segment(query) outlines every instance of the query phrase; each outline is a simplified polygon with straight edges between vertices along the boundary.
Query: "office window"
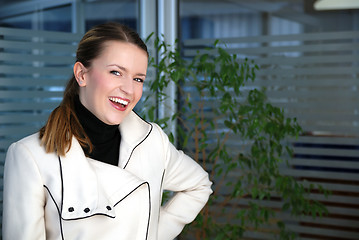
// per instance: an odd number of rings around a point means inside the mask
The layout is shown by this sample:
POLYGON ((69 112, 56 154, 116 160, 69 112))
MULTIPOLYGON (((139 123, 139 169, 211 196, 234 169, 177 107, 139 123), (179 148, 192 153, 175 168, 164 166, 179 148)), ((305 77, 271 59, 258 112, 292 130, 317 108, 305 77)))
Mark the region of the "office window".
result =
POLYGON ((83 18, 79 17, 80 13, 73 13, 73 6, 71 1, 46 1, 30 0, 17 1, 5 0, 0 2, 0 26, 6 27, 27 29, 56 31, 69 32, 73 31, 72 27, 76 21, 84 21, 86 30, 97 24, 98 24, 110 21, 120 22, 136 30, 138 22, 137 9, 138 7, 137 0, 129 0, 117 1, 113 0, 97 1, 86 1, 84 0, 77 4, 79 11, 83 10, 83 18))
POLYGON ((13 1, 5 0, 0 3, 0 25, 4 27, 19 28, 26 29, 43 30, 54 31, 71 32, 71 4, 59 4, 55 5, 50 1, 46 2, 42 1, 41 3, 38 1, 13 1))
POLYGON ((88 29, 95 25, 106 22, 111 21, 118 22, 126 25, 130 27, 135 30, 137 29, 137 18, 138 20, 137 11, 138 6, 137 4, 137 0, 126 0, 122 1, 108 0, 106 1, 96 1, 86 2, 85 7, 85 23, 86 29, 88 29))

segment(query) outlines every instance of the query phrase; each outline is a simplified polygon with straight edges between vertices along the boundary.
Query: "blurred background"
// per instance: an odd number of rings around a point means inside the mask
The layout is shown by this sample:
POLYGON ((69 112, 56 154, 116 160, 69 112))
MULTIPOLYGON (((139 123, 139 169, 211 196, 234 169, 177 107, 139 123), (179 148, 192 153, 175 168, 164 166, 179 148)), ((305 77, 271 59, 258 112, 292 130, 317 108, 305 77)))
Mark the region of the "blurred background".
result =
MULTIPOLYGON (((328 199, 318 193, 313 193, 311 197, 326 204, 330 214, 321 220, 303 219, 290 225, 291 229, 299 234, 302 239, 359 239, 359 78, 359 1, 351 0, 152 0, 0 0, 0 175, 2 184, 3 168, 6 151, 10 143, 36 131, 43 125, 52 109, 60 103, 65 83, 70 78, 76 45, 83 33, 96 24, 112 21, 123 23, 138 31, 144 39, 151 33, 164 38, 169 44, 174 44, 176 39, 184 57, 191 58, 196 52, 220 39, 231 53, 236 53, 239 57, 253 59, 260 67, 256 81, 252 86, 266 87, 269 99, 273 104, 282 108, 288 116, 297 118, 305 133, 294 143, 294 159, 290 161, 291 167, 285 170, 285 174, 314 183, 319 183, 334 193, 328 199)), ((157 114, 163 116, 176 110, 176 106, 159 106, 157 114)), ((254 233, 247 235, 248 239, 267 239, 268 237, 254 233)), ((150 54, 156 58, 153 42, 149 42, 150 54)), ((176 99, 176 90, 170 87, 167 94, 176 99)), ((150 80, 156 75, 150 67, 148 75, 150 80)), ((239 145, 233 140, 233 152, 238 151, 239 145)), ((153 94, 145 90, 145 96, 153 94)), ((192 88, 185 88, 191 94, 192 88)))

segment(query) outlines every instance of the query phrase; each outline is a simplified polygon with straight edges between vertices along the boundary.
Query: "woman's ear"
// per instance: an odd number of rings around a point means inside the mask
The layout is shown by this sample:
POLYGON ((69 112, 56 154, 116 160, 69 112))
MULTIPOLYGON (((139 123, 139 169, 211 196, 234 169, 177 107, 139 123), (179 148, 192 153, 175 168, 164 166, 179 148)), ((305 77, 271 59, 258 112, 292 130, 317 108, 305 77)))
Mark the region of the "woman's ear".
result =
POLYGON ((87 70, 85 66, 80 62, 76 62, 73 68, 73 72, 76 80, 77 81, 79 86, 82 87, 86 86, 86 80, 84 76, 87 70))

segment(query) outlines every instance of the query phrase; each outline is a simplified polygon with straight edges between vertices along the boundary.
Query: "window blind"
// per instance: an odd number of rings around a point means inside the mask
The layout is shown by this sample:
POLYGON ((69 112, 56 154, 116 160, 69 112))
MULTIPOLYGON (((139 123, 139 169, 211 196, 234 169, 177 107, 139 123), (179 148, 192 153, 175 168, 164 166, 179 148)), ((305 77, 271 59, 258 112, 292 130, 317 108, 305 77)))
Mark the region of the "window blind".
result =
POLYGON ((8 28, 0 28, 0 160, 1 200, 1 213, 2 211, 3 169, 6 152, 9 145, 13 142, 20 139, 25 136, 36 132, 41 128, 46 121, 50 112, 60 103, 65 84, 72 74, 72 66, 75 60, 75 54, 77 43, 81 38, 80 35, 69 33, 27 30, 8 28))
MULTIPOLYGON (((294 220, 287 213, 280 213, 280 217, 286 221, 288 228, 297 233, 301 239, 358 239, 359 213, 358 209, 359 197, 359 96, 358 92, 359 82, 359 31, 350 31, 346 32, 333 32, 230 38, 219 38, 222 47, 232 54, 237 54, 241 60, 245 58, 252 59, 259 65, 256 81, 249 83, 242 89, 243 93, 255 87, 266 87, 269 100, 273 105, 283 108, 288 117, 296 117, 305 133, 292 143, 294 148, 294 156, 289 162, 290 166, 281 168, 282 174, 292 176, 307 186, 312 183, 318 183, 334 193, 328 198, 315 191, 308 197, 324 202, 329 211, 329 216, 314 219, 310 216, 294 220)), ((210 50, 206 50, 204 46, 211 46, 216 39, 188 39, 184 44, 184 57, 193 57, 197 52, 215 54, 210 50)), ((243 142, 232 135, 230 139, 228 152, 235 154, 242 151, 243 142)), ((253 239, 269 239, 273 236, 264 232, 248 231, 244 236, 253 239)), ((274 208, 281 207, 280 202, 273 200, 262 200, 261 204, 274 208)), ((195 89, 187 82, 185 95, 196 96, 195 89)), ((231 205, 240 207, 248 206, 250 199, 243 198, 238 202, 231 205)), ((215 100, 202 98, 204 106, 215 107, 215 100)), ((215 116, 208 110, 205 116, 209 119, 215 116)), ((226 127, 222 123, 218 131, 226 131, 226 127)), ((229 176, 234 178, 239 177, 240 171, 234 176, 229 176)), ((208 136, 214 133, 208 132, 208 136)))

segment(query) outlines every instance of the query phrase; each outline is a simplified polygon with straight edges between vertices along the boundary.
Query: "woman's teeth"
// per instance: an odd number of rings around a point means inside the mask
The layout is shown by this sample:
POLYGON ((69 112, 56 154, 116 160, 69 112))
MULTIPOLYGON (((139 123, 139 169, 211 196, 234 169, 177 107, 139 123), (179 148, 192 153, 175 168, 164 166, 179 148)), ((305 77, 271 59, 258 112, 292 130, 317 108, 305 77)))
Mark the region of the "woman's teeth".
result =
POLYGON ((115 102, 121 104, 125 106, 127 106, 129 102, 118 98, 112 97, 110 97, 109 100, 112 100, 110 101, 115 102))

